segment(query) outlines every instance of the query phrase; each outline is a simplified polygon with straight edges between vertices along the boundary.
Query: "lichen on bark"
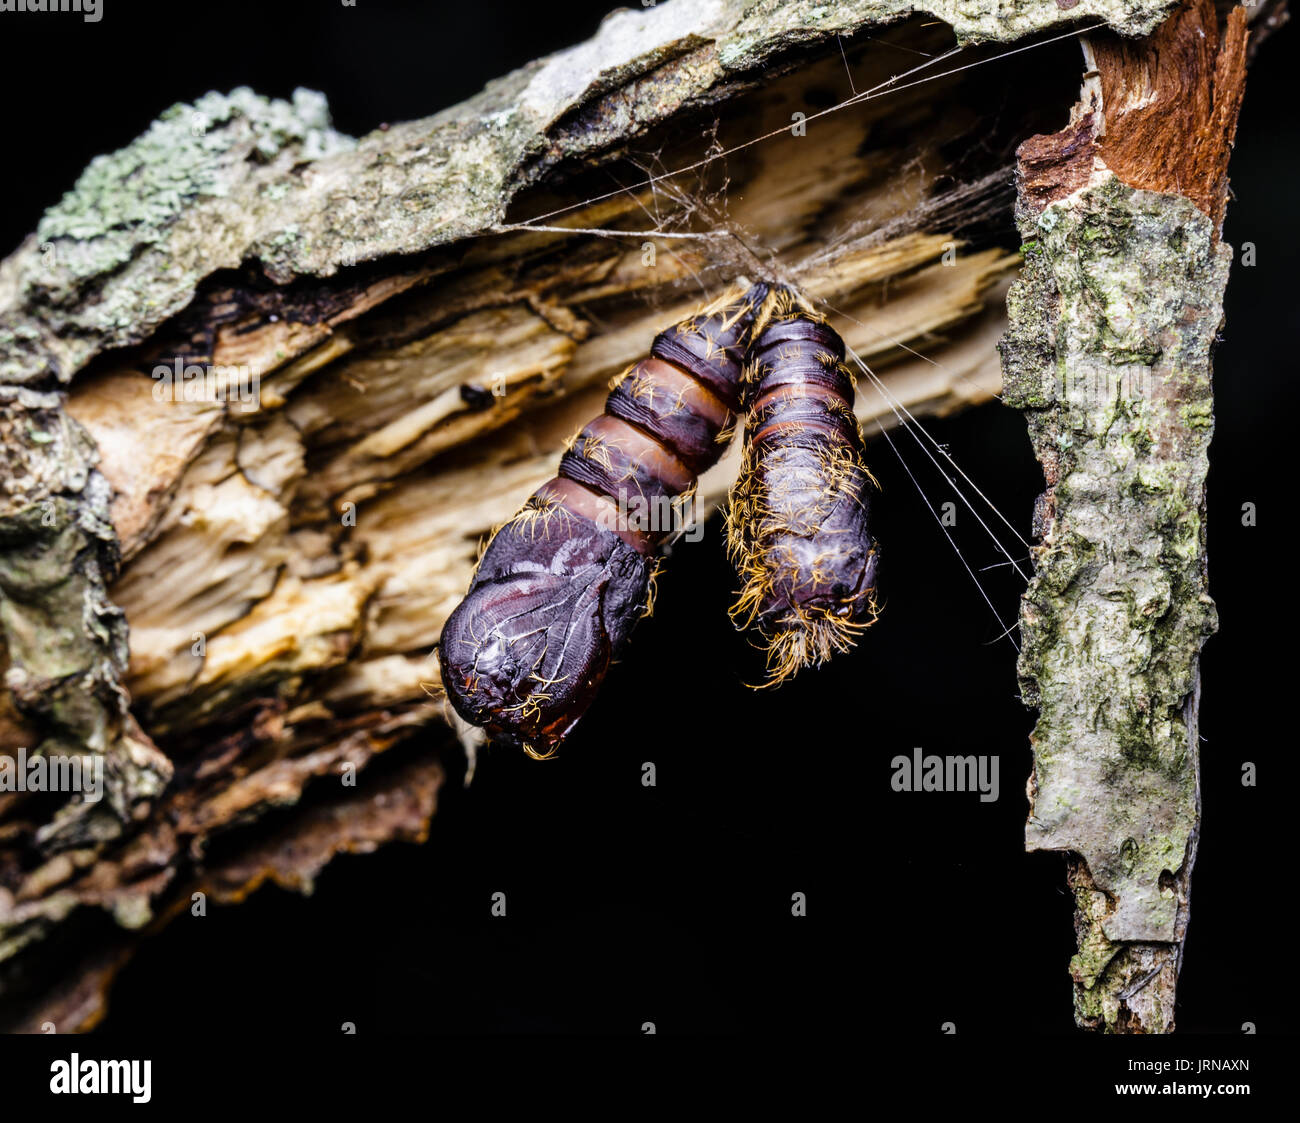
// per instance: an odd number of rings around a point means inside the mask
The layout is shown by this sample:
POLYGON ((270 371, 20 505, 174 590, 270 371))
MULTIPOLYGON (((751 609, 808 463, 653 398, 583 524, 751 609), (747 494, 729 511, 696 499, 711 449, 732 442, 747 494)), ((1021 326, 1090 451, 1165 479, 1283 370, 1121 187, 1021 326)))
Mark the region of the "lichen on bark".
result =
POLYGON ((83 428, 63 411, 61 395, 0 386, 0 566, 0 662, 6 688, 30 724, 33 752, 48 757, 103 757, 104 804, 73 798, 40 831, 39 845, 54 849, 117 837, 139 803, 159 794, 172 774, 171 766, 133 719, 121 680, 127 664, 127 629, 124 614, 109 598, 105 587, 117 569, 117 540, 109 515, 110 487, 95 469, 97 450, 83 428))
POLYGON ((189 302, 199 281, 218 268, 238 266, 251 244, 261 210, 254 202, 262 198, 268 206, 286 196, 294 168, 351 147, 351 140, 332 130, 324 96, 300 88, 289 103, 240 88, 227 95, 211 92, 189 104, 174 104, 128 147, 95 158, 60 202, 45 212, 36 231, 0 269, 0 384, 35 385, 52 380, 66 384, 75 371, 104 347, 134 343, 189 302))
POLYGON ((1109 174, 1034 214, 1021 212, 1026 264, 1008 299, 1010 329, 1003 344, 1004 400, 1026 412, 1032 441, 1049 485, 1036 510, 1036 573, 1022 601, 1020 675, 1024 700, 1038 708, 1026 847, 1067 851, 1080 857, 1070 876, 1078 907, 1079 951, 1071 963, 1079 1024, 1110 1029, 1170 1030, 1199 816, 1198 655, 1217 622, 1206 578, 1204 502, 1213 419, 1210 361, 1231 256, 1208 217, 1182 196, 1132 188, 1109 174))

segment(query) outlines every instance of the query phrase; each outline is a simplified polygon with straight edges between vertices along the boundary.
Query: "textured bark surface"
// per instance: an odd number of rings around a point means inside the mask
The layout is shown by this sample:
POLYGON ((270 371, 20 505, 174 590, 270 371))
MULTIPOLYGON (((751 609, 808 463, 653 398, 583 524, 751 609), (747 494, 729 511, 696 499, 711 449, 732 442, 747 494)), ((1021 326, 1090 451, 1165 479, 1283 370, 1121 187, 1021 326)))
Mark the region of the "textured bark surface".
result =
MULTIPOLYGON (((304 888, 331 854, 424 835, 445 771, 437 752, 410 735, 444 717, 426 689, 438 676, 427 658, 472 569, 479 539, 552 472, 563 440, 599 410, 608 378, 642 355, 657 330, 683 317, 740 272, 773 273, 827 305, 836 327, 914 413, 946 413, 996 393, 1006 286, 1021 261, 988 234, 1009 219, 1013 147, 1027 132, 1056 126, 1066 106, 1011 80, 1016 60, 898 91, 822 118, 816 110, 875 86, 951 44, 951 29, 896 2, 714 1, 615 13, 592 41, 503 78, 464 105, 354 141, 332 130, 322 98, 302 91, 288 104, 239 91, 172 108, 133 146, 96 160, 0 273, 0 668, 0 752, 87 753, 105 760, 107 798, 100 804, 0 792, 0 1024, 79 1030, 102 1014, 104 988, 141 936, 189 906, 194 891, 233 901, 267 879, 304 888), (178 360, 242 369, 260 382, 253 401, 157 400, 152 369, 178 360), (529 216, 550 214, 545 225, 616 232, 609 238, 520 227, 529 216), (660 172, 701 161, 697 171, 647 185, 635 166, 660 172), (867 33, 885 26, 902 52, 881 49, 867 33), (774 138, 723 158, 702 159, 769 133, 774 138), (793 113, 808 115, 806 136, 790 132, 793 113)), ((953 4, 927 4, 963 41, 1002 40, 1100 18, 1128 36, 1152 31, 1172 5, 1104 1, 953 4)), ((722 495, 735 468, 730 458, 701 482, 706 505, 722 495)), ((887 424, 888 407, 870 390, 859 395, 858 415, 887 424)))
POLYGON ((483 234, 504 221, 515 197, 567 162, 604 156, 669 117, 720 104, 806 53, 925 10, 952 27, 960 42, 1007 41, 1052 27, 1096 20, 1134 36, 1155 28, 1173 1, 1082 0, 1067 6, 1044 0, 1008 5, 996 0, 933 0, 921 6, 894 0, 758 0, 713 0, 614 12, 592 40, 495 81, 473 100, 428 118, 376 132, 355 143, 332 130, 322 96, 299 90, 291 105, 242 90, 172 107, 131 147, 93 161, 74 190, 46 214, 34 236, 0 268, 0 385, 67 379, 102 349, 139 342, 191 302, 202 278, 252 259, 281 285, 297 277, 330 277, 343 268, 395 254, 413 254, 483 234))
POLYGON ((1003 346, 1005 401, 1025 410, 1048 487, 1036 510, 1035 575, 1022 601, 1020 674, 1025 702, 1038 707, 1026 847, 1068 852, 1079 949, 1071 964, 1078 1024, 1118 1032, 1171 1032, 1199 825, 1199 651, 1217 623, 1206 580, 1205 483, 1213 421, 1210 354, 1220 322, 1231 251, 1218 238, 1226 197, 1226 169, 1244 78, 1247 33, 1244 9, 1233 11, 1221 43, 1212 6, 1198 2, 1182 8, 1148 40, 1131 45, 1098 38, 1084 48, 1092 63, 1070 128, 1026 142, 1020 164, 1020 226, 1026 242, 1026 265, 1009 298, 1010 326, 1003 346))

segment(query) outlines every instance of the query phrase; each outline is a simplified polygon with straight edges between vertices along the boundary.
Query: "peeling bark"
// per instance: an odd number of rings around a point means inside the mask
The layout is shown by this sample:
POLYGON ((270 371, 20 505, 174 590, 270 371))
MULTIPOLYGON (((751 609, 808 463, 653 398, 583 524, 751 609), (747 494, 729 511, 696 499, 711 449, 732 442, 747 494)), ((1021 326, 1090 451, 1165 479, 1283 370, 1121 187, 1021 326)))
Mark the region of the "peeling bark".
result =
POLYGON ((1232 253, 1218 238, 1226 196, 1226 167, 1244 80, 1246 25, 1244 9, 1233 10, 1221 41, 1209 3, 1181 7, 1151 38, 1131 45, 1100 37, 1084 47, 1091 66, 1070 128, 1031 139, 1021 149, 1019 219, 1026 246, 1026 267, 1009 294, 1009 332, 1002 346, 1006 403, 1024 409, 1048 486, 1036 509, 1035 574, 1022 602, 1020 674, 1024 700, 1038 709, 1026 847, 1067 851, 1076 903, 1075 1012, 1079 1025, 1124 1033, 1172 1031, 1199 823, 1199 651, 1217 622, 1206 579, 1205 481, 1213 422, 1210 360, 1232 253))

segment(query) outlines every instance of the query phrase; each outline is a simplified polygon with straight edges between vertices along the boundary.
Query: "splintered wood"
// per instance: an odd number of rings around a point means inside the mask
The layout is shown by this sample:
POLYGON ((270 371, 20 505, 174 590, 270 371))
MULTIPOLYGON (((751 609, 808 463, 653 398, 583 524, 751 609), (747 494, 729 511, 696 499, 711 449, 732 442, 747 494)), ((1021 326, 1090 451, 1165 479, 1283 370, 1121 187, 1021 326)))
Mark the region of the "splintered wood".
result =
MULTIPOLYGON (((563 441, 598 409, 610 379, 642 354, 656 330, 693 312, 723 269, 697 243, 584 239, 529 231, 471 248, 461 269, 428 278, 406 294, 338 325, 266 324, 261 311, 218 330, 211 361, 259 373, 259 408, 150 400, 152 380, 119 364, 77 383, 67 407, 99 443, 129 561, 111 591, 132 625, 129 689, 157 735, 223 717, 303 676, 312 676, 306 697, 366 707, 365 681, 383 681, 383 706, 416 705, 430 721, 439 717, 421 685, 432 678, 427 658, 447 614, 465 590, 481 538, 551 473, 563 441)), ((901 107, 919 126, 905 148, 862 148, 884 106, 826 119, 814 144, 792 136, 749 159, 721 193, 702 188, 750 244, 763 247, 815 299, 825 301, 846 339, 914 413, 939 413, 988 399, 1000 385, 992 342, 1001 324, 1000 302, 1019 257, 994 247, 968 251, 950 230, 905 230, 907 214, 943 194, 937 149, 962 135, 963 127, 916 93, 901 107), (820 233, 865 214, 902 222, 893 238, 849 240, 827 254, 820 233)), ((565 218, 574 227, 662 224, 688 230, 694 216, 690 194, 643 190, 565 218)), ((746 105, 740 120, 756 131, 788 117, 805 90, 837 79, 834 58, 746 105)), ((880 393, 864 387, 857 406, 863 421, 894 421, 880 393)), ((722 496, 734 465, 709 476, 701 495, 710 506, 722 496)))

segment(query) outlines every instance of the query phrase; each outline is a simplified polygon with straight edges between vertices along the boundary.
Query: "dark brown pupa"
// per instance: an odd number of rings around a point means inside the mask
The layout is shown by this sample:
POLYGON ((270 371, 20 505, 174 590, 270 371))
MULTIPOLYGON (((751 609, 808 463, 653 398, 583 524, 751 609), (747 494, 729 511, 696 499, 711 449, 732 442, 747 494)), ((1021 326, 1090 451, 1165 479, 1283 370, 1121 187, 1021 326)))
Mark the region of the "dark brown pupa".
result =
POLYGON ((805 666, 818 664, 848 648, 877 615, 875 581, 880 552, 869 531, 869 489, 876 483, 865 465, 860 428, 852 410, 854 380, 844 361, 845 347, 837 332, 791 289, 773 286, 755 321, 745 377, 748 414, 741 470, 732 491, 727 520, 729 554, 744 582, 731 616, 740 628, 756 627, 768 652, 768 685, 780 683, 805 666))
POLYGON ((649 610, 658 549, 676 527, 661 514, 694 490, 698 474, 718 460, 740 402, 744 355, 754 314, 767 295, 767 286, 736 287, 708 308, 658 334, 647 357, 616 378, 602 414, 579 432, 561 459, 558 476, 544 484, 490 540, 466 596, 447 621, 439 642, 441 675, 448 698, 459 714, 494 738, 517 744, 534 757, 550 757, 591 704, 610 663, 626 645, 636 621, 649 610), (636 517, 648 511, 661 513, 658 520, 636 517))

